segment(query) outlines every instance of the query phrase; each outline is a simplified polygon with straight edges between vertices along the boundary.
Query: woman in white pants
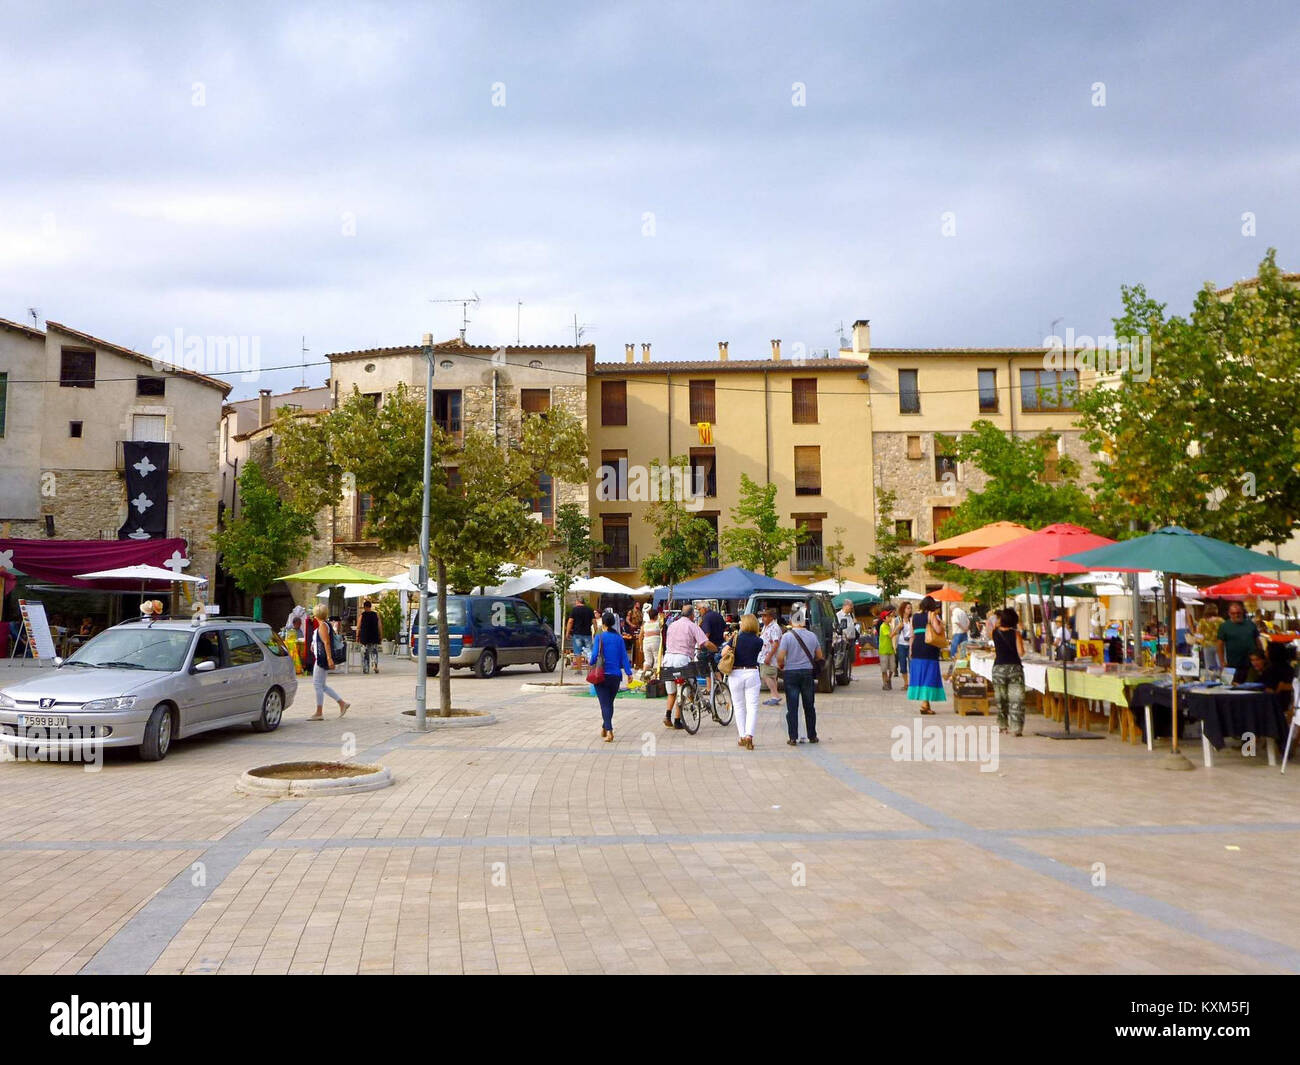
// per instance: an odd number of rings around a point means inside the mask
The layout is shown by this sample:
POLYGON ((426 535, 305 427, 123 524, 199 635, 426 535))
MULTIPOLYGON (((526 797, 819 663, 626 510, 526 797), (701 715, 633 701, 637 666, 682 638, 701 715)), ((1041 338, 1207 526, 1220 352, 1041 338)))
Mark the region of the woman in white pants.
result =
POLYGON ((331 642, 332 631, 328 619, 328 607, 324 604, 318 604, 314 610, 318 623, 313 635, 313 653, 315 657, 312 677, 316 703, 316 711, 314 716, 309 716, 308 721, 323 720, 323 705, 326 694, 338 702, 341 717, 345 715, 350 705, 327 683, 328 671, 336 666, 333 656, 331 642))
POLYGON ((759 635, 759 625, 757 617, 752 614, 746 614, 741 617, 740 630, 733 639, 734 663, 728 679, 739 737, 739 746, 750 750, 754 749, 753 738, 756 728, 760 693, 762 686, 759 669, 759 659, 763 649, 763 641, 759 635))

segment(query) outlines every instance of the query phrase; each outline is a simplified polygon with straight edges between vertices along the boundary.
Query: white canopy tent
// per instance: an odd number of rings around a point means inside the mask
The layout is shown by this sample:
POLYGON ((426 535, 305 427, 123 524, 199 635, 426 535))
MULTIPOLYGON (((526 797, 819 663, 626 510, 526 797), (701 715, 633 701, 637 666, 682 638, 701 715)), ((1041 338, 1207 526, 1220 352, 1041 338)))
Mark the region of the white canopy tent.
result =
POLYGON ((570 590, 574 593, 584 594, 582 593, 632 596, 646 593, 638 593, 636 589, 631 588, 604 576, 581 578, 573 583, 570 590))
POLYGON ((846 592, 859 592, 879 596, 881 591, 878 586, 846 579, 838 581, 830 578, 805 585, 809 590, 830 592, 833 596, 846 592))

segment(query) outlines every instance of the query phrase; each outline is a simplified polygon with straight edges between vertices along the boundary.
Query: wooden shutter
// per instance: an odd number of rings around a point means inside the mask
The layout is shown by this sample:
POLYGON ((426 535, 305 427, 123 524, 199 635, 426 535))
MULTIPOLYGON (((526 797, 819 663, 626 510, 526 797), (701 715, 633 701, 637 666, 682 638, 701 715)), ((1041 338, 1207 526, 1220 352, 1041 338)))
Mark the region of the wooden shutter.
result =
POLYGON ((795 446, 794 451, 795 495, 821 495, 820 446, 795 446))
POLYGON ((602 425, 608 426, 621 425, 627 425, 626 381, 602 381, 601 386, 601 417, 602 425))
POLYGON ((521 389, 520 396, 521 409, 525 415, 532 414, 545 413, 550 409, 551 401, 550 389, 521 389))
POLYGON ((690 421, 695 424, 702 422, 716 423, 715 384, 714 380, 691 380, 689 384, 690 421))
POLYGON ((792 421, 796 424, 816 424, 818 420, 817 378, 794 378, 792 382, 792 421))

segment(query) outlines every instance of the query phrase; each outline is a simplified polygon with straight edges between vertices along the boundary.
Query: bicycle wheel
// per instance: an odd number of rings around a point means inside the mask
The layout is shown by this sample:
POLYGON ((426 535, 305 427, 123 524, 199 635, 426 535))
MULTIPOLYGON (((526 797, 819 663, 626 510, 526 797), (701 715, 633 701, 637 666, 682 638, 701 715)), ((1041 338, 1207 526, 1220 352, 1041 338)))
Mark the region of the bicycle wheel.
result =
POLYGON ((684 728, 689 734, 693 735, 697 733, 701 722, 701 699, 693 681, 679 682, 678 701, 684 728))
POLYGON ((734 708, 728 684, 720 675, 716 673, 711 703, 713 716, 718 724, 725 727, 731 724, 734 716, 734 708))

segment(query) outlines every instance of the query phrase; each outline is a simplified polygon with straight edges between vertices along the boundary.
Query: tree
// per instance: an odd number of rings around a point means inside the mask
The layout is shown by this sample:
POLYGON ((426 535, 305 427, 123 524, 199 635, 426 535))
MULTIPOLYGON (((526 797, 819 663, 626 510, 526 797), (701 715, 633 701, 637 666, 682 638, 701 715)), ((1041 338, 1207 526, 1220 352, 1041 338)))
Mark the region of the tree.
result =
POLYGON ((842 534, 846 531, 844 527, 835 527, 833 531, 836 538, 834 542, 824 547, 823 554, 823 563, 814 568, 814 575, 821 579, 832 578, 838 585, 842 585, 844 570, 853 566, 856 561, 855 555, 847 551, 842 541, 842 534))
MULTIPOLYGON (((608 549, 606 544, 592 541, 590 534, 591 520, 578 504, 562 504, 556 512, 554 533, 560 549, 552 567, 553 581, 560 608, 559 619, 560 630, 558 634, 562 652, 569 592, 575 582, 588 572, 594 553, 608 549)), ((564 683, 564 656, 561 652, 559 683, 564 683)))
POLYGON ((643 579, 652 586, 667 585, 669 590, 668 602, 671 603, 673 586, 705 566, 713 553, 715 538, 713 526, 688 508, 689 458, 676 455, 665 467, 657 460, 652 461, 649 471, 651 484, 662 486, 658 500, 647 507, 645 519, 654 529, 660 549, 642 562, 643 579))
POLYGON ((261 597, 277 577, 285 573, 290 563, 305 556, 314 527, 312 514, 284 501, 268 482, 262 469, 256 462, 248 462, 239 478, 240 511, 214 539, 225 569, 230 573, 241 592, 254 597, 253 617, 261 619, 261 597))
MULTIPOLYGON (((430 496, 430 555, 437 581, 437 617, 445 617, 448 584, 465 588, 498 583, 502 565, 540 552, 550 538, 545 526, 532 520, 530 500, 542 475, 574 483, 586 483, 586 437, 580 422, 565 410, 552 410, 545 415, 526 418, 518 447, 499 446, 488 433, 470 429, 459 450, 450 436, 434 426, 430 496), (454 479, 445 467, 457 467, 460 476, 454 479)), ((373 498, 365 532, 387 550, 408 550, 418 544, 421 526, 423 490, 424 399, 400 384, 378 408, 355 388, 343 404, 319 418, 309 420, 282 414, 276 421, 282 472, 295 499, 318 510, 338 503, 346 486, 373 498)), ((439 690, 442 716, 451 715, 449 643, 446 627, 439 625, 439 690)))
MULTIPOLYGON (((1080 470, 1079 464, 1065 455, 1057 457, 1054 480, 1047 476, 1047 452, 1056 446, 1057 434, 1043 433, 1031 438, 1013 437, 983 418, 972 424, 972 431, 954 444, 945 441, 942 445, 960 461, 970 462, 988 476, 983 489, 969 492, 942 527, 945 538, 998 521, 1016 522, 1034 530, 1059 521, 1089 526, 1096 524, 1093 509, 1087 494, 1076 483, 1080 470)), ((968 570, 950 563, 931 561, 926 564, 927 571, 939 579, 962 586, 974 600, 986 603, 1001 600, 1002 577, 996 573, 968 570)))
POLYGON ((720 534, 720 546, 726 561, 772 577, 778 566, 789 558, 791 550, 807 536, 802 530, 780 525, 776 504, 777 486, 770 482, 759 484, 742 472, 738 505, 730 509, 731 525, 720 534))
POLYGON ((1121 289, 1125 313, 1114 321, 1117 338, 1131 338, 1126 349, 1142 354, 1112 382, 1090 390, 1080 402, 1083 436, 1098 456, 1096 500, 1100 513, 1121 535, 1133 520, 1139 532, 1171 523, 1242 545, 1285 541, 1300 524, 1300 409, 1293 400, 1294 382, 1300 378, 1300 291, 1284 280, 1272 248, 1259 266, 1257 283, 1237 284, 1230 299, 1221 298, 1208 283, 1196 296, 1190 318, 1171 316, 1139 285, 1121 289))
POLYGON ((878 523, 875 532, 876 551, 870 558, 869 565, 881 590, 882 601, 891 602, 905 587, 913 572, 913 565, 905 545, 905 538, 898 533, 894 517, 896 502, 896 493, 889 490, 879 490, 877 496, 878 523))

